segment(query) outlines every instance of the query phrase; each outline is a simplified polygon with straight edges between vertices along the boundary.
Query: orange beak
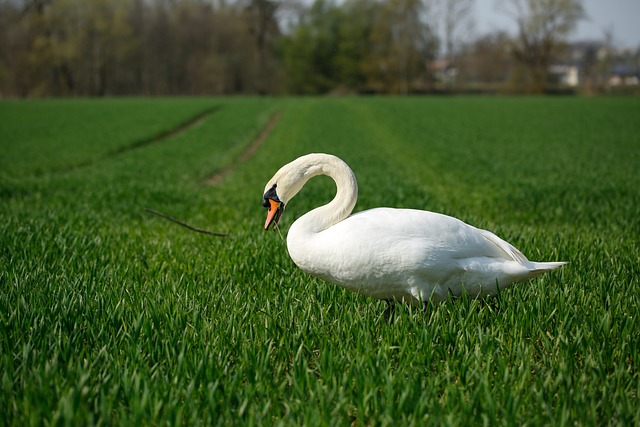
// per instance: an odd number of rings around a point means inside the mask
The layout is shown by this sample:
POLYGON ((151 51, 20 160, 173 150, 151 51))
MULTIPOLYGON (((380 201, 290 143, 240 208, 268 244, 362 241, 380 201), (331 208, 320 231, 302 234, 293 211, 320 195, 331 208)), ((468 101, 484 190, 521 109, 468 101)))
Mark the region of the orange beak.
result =
POLYGON ((268 209, 268 213, 266 219, 264 227, 266 231, 273 222, 274 224, 274 228, 276 227, 281 214, 282 214, 282 209, 283 205, 282 202, 279 202, 272 199, 268 199, 269 205, 268 209))

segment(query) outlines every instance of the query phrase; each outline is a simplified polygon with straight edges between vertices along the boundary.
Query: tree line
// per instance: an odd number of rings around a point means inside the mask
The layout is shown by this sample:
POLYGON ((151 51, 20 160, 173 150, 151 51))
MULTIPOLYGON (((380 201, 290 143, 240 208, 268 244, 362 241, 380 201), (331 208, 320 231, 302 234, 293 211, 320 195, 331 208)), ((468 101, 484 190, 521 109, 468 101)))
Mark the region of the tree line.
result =
POLYGON ((472 0, 316 0, 312 3, 285 0, 0 0, 0 96, 24 97, 47 96, 187 95, 369 93, 407 94, 433 91, 441 79, 433 66, 435 58, 444 56, 449 64, 464 64, 478 80, 504 79, 505 68, 514 62, 521 64, 528 77, 522 81, 537 91, 544 89, 544 73, 556 46, 582 16, 580 0, 503 0, 520 26, 520 34, 516 39, 503 34, 493 34, 463 45, 459 36, 472 21, 472 0))
POLYGON ((172 0, 26 0, 4 2, 1 7, 0 37, 0 77, 3 94, 22 96, 184 95, 246 93, 264 93, 279 91, 275 51, 275 43, 280 34, 270 2, 265 0, 232 3, 191 0, 176 1, 172 0))

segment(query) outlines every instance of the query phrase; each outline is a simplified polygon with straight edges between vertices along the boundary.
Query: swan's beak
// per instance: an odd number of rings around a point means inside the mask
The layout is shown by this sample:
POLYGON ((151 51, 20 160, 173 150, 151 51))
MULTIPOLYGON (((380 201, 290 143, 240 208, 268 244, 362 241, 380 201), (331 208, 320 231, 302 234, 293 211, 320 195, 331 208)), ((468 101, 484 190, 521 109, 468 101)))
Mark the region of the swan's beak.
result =
POLYGON ((274 225, 274 229, 276 228, 280 218, 284 209, 284 203, 271 199, 267 199, 269 205, 264 205, 268 208, 268 212, 264 227, 266 231, 273 222, 274 225))

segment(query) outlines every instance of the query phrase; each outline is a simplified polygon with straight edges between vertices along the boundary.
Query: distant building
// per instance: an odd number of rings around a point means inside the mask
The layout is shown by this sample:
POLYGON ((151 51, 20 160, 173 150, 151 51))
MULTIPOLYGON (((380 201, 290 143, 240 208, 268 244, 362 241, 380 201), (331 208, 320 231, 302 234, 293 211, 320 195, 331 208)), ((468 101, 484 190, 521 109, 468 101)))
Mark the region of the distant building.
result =
POLYGON ((609 73, 608 84, 611 86, 636 86, 640 85, 640 71, 638 65, 628 64, 615 64, 611 69, 609 73))
POLYGON ((445 59, 436 59, 431 62, 430 67, 437 81, 450 85, 455 84, 459 74, 458 68, 451 62, 445 59))
POLYGON ((575 65, 559 64, 550 65, 549 72, 551 76, 555 82, 560 85, 574 88, 580 84, 580 74, 578 66, 575 65))

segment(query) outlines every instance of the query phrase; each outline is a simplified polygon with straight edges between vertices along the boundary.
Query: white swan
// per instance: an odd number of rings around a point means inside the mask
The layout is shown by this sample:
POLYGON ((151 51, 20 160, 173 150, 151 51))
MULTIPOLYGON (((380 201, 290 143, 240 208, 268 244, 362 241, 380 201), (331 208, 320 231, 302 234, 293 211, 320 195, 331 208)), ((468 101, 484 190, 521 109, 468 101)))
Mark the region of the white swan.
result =
POLYGON ((295 264, 305 272, 359 293, 390 302, 397 300, 425 306, 427 300, 442 301, 450 295, 459 296, 464 290, 471 296, 491 295, 515 282, 525 280, 561 266, 566 262, 531 262, 515 247, 488 231, 476 228, 452 217, 427 211, 407 209, 377 208, 350 215, 357 201, 357 185, 355 175, 346 163, 337 157, 326 154, 310 154, 301 157, 282 167, 268 182, 264 190, 263 205, 269 209, 264 228, 276 227, 286 204, 296 195, 310 178, 322 174, 330 176, 336 182, 337 194, 332 201, 305 214, 291 225, 287 238, 288 251, 295 264))

